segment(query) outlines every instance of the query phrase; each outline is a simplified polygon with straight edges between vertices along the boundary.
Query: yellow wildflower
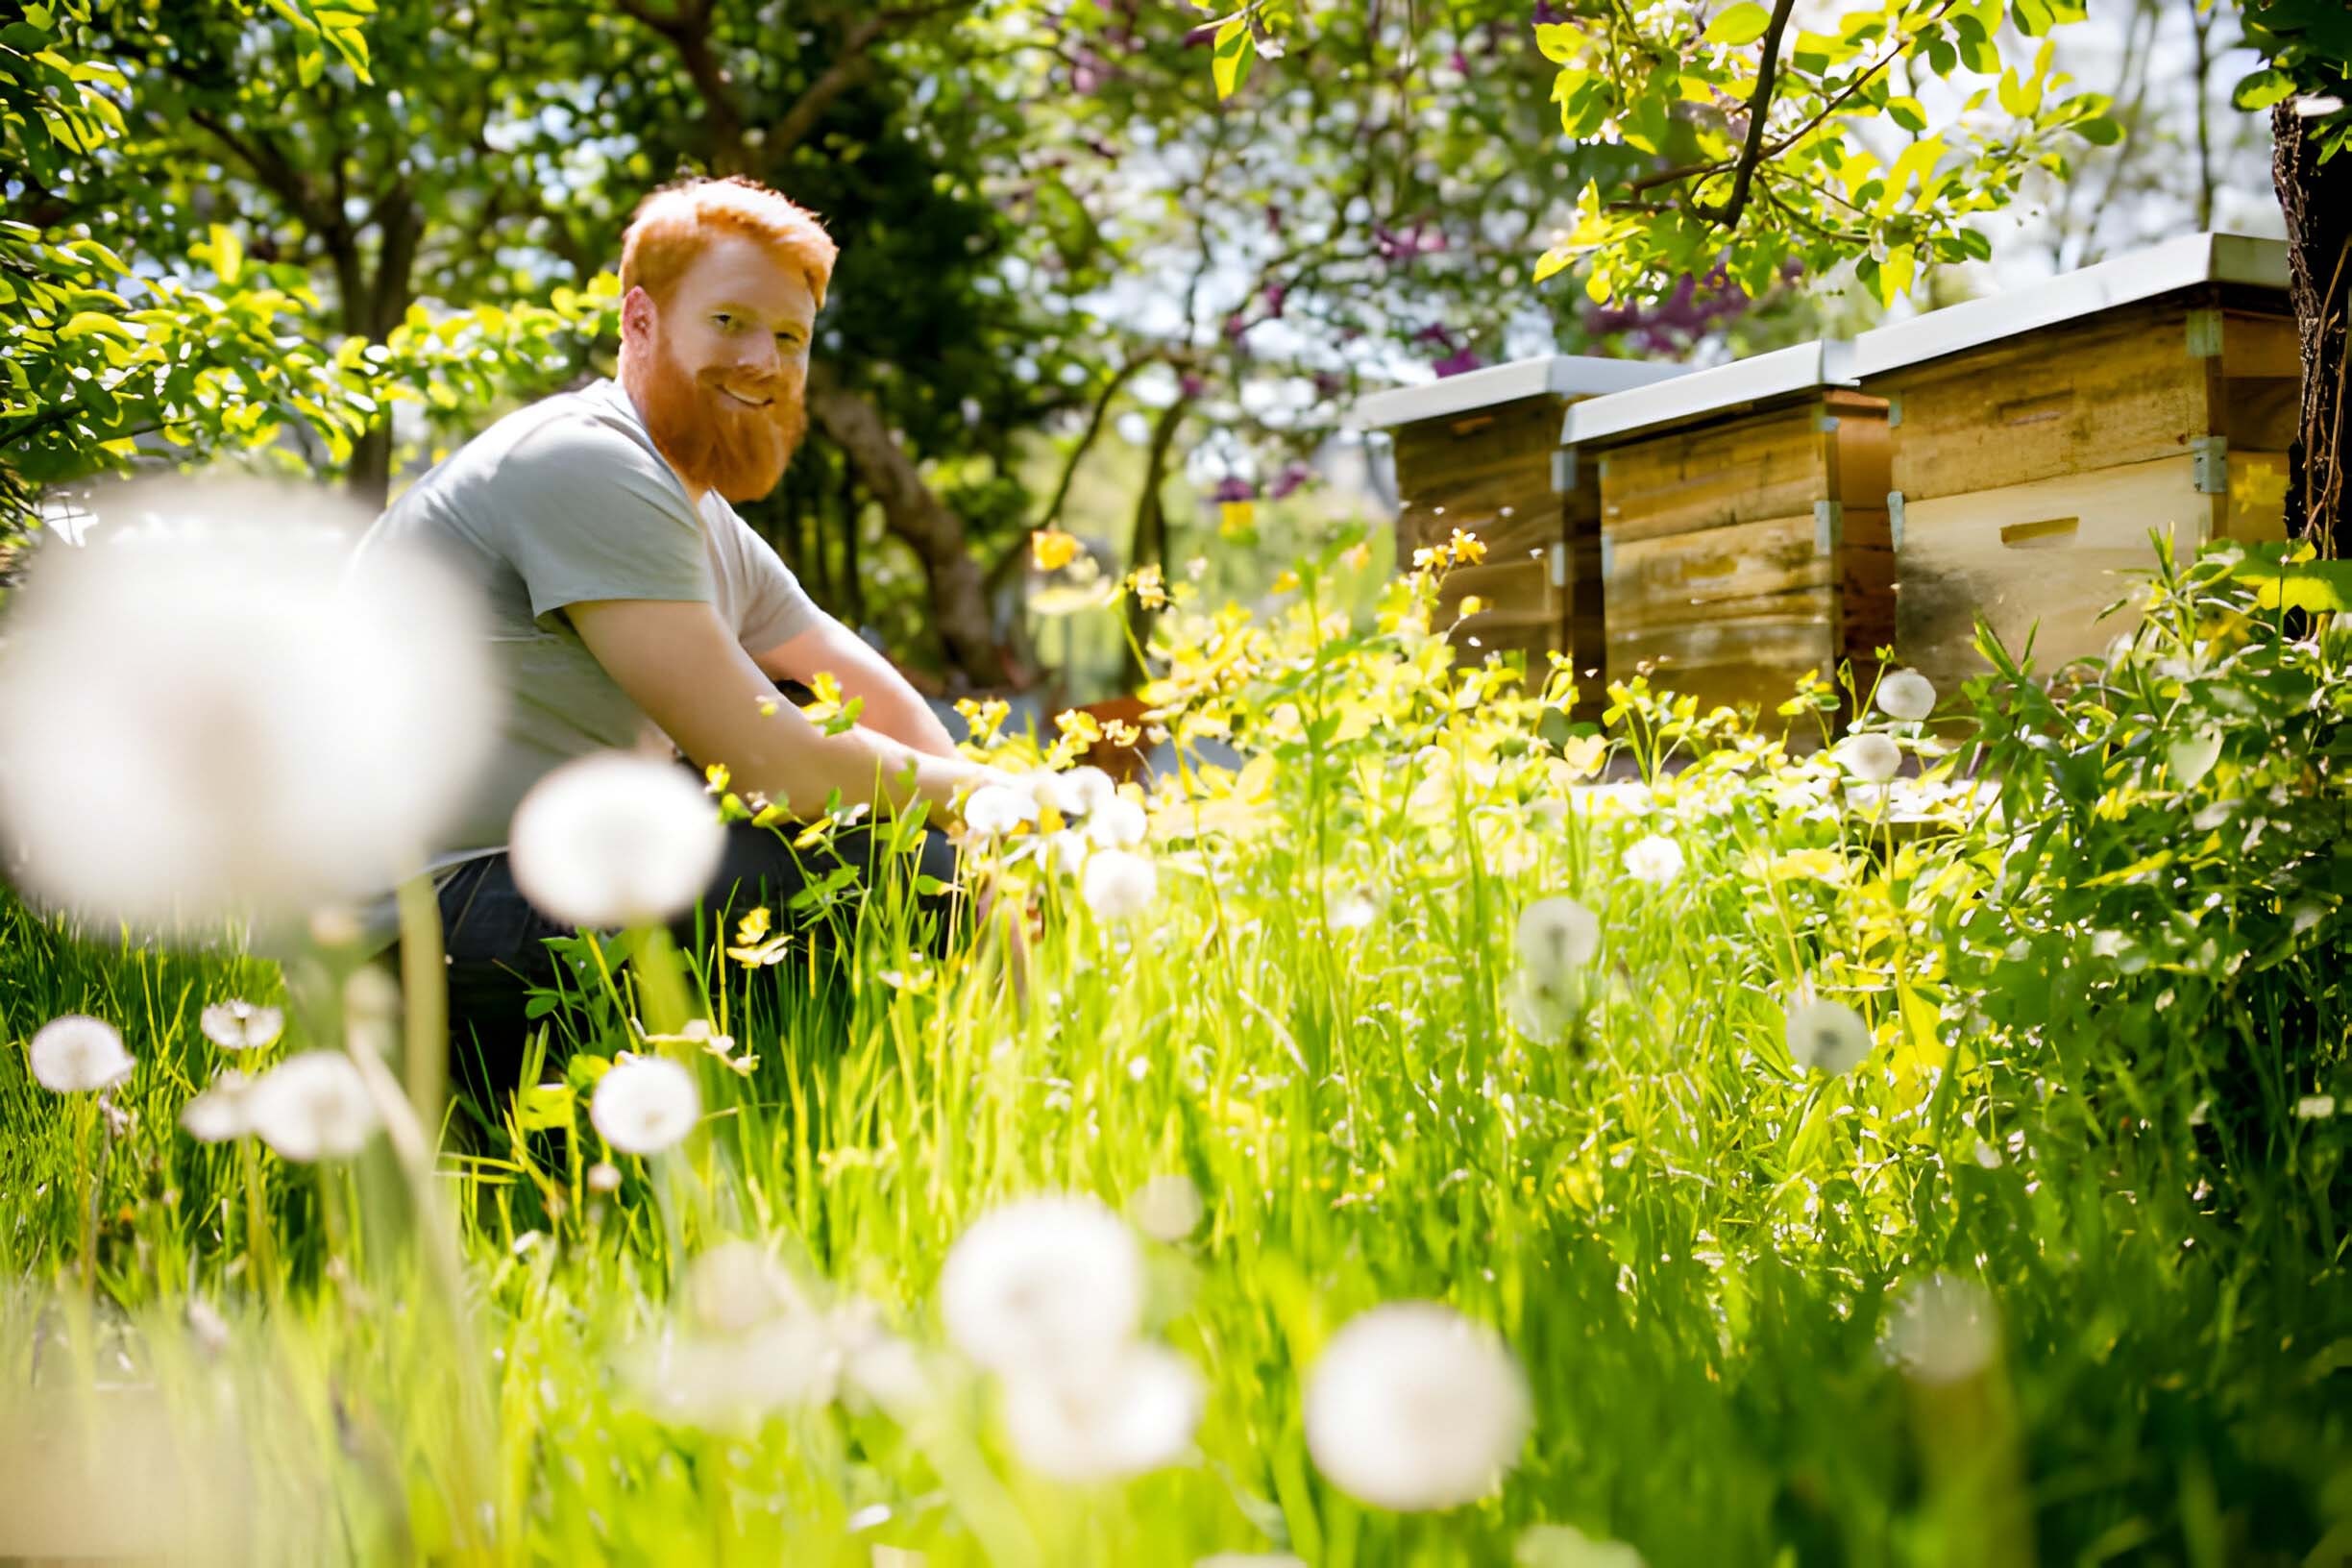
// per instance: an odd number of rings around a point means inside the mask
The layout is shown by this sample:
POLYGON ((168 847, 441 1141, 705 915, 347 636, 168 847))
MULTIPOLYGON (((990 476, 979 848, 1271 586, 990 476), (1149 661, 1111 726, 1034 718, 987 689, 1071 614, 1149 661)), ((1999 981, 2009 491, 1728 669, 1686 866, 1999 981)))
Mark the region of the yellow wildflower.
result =
POLYGON ((1058 528, 1033 530, 1030 540, 1033 565, 1040 571, 1048 573, 1060 570, 1077 557, 1081 548, 1078 540, 1068 533, 1058 528))

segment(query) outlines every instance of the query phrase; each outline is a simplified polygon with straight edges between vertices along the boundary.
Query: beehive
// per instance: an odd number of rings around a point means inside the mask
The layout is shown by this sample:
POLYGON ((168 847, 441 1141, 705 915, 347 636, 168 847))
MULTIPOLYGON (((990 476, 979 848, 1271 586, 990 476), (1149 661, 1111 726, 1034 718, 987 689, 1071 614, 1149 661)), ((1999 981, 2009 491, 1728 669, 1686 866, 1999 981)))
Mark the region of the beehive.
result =
MULTIPOLYGON (((1599 499, 1592 476, 1567 461, 1557 442, 1562 417, 1580 400, 1658 382, 1680 373, 1679 366, 1591 357, 1555 356, 1509 363, 1368 397, 1356 407, 1360 424, 1392 432, 1399 502, 1396 541, 1400 563, 1462 528, 1486 545, 1484 563, 1450 571, 1441 589, 1440 619, 1465 651, 1523 650, 1533 678, 1540 680, 1552 650, 1597 669, 1605 636, 1600 580, 1599 499), (1458 615, 1464 600, 1474 596, 1484 606, 1466 618, 1458 615)), ((1586 682, 1586 696, 1598 697, 1598 682, 1586 682)))
POLYGON ((1655 688, 1697 697, 1703 706, 1752 707, 1771 729, 1783 726, 1775 714, 1807 671, 1828 675, 1850 659, 1862 680, 1871 678, 1874 649, 1892 640, 1894 614, 1886 498, 1889 481, 1884 404, 1844 388, 1847 344, 1812 342, 1575 405, 1561 430, 1575 466, 1597 475, 1608 680, 1647 674, 1655 688))
POLYGON ((1986 665, 1973 649, 1975 620, 1980 613, 2015 652, 2032 630, 2036 669, 2049 674, 2073 657, 2100 652, 2133 618, 2097 619, 2153 561, 2150 529, 2168 530, 2182 556, 2210 540, 2281 538, 2287 447, 2294 434, 2300 368, 2284 244, 2229 235, 2194 234, 2021 289, 1946 308, 1856 337, 1849 369, 1863 390, 1887 402, 1891 442, 1889 514, 1898 568, 1897 650, 1948 692, 1986 665))

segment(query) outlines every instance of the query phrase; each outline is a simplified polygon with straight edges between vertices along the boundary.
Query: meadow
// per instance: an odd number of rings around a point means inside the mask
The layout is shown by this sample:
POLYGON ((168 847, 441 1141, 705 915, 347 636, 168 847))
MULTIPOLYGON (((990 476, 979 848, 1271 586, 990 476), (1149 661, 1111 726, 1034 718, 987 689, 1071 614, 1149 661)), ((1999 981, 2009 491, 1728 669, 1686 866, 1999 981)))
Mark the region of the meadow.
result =
MULTIPOLYGON (((2349 638, 2329 617, 2295 617, 2228 551, 2166 567, 2105 664, 2045 673, 2009 649, 1961 693, 1893 673, 1858 690, 1814 685, 1754 721, 1631 684, 1580 710, 1570 672, 1468 663, 1430 618, 1455 542, 1376 590, 1336 543, 1244 610, 1155 580, 1154 700, 1174 755, 1215 738, 1242 767, 1184 766, 1121 794, 1070 767, 1092 735, 1008 736, 974 704, 968 750, 1063 783, 967 809, 967 861, 997 890, 994 935, 943 961, 912 954, 903 895, 855 916, 840 976, 755 921, 681 953, 631 933, 569 942, 517 1091, 404 1118, 399 997, 323 941, 297 972, 224 944, 164 950, 7 904, 0 937, 0 1555, 220 1561, 1437 1565, 2337 1563, 2352 1556, 2352 1292, 2345 1288, 2349 638), (263 1105, 222 1095, 318 1051, 344 1065, 263 1105), (36 1036, 77 1014, 118 1034, 124 1064, 98 1034, 36 1036), (1026 903, 1037 923, 1018 961, 1001 928, 1026 903)), ((702 810, 757 811, 714 777, 702 810)))

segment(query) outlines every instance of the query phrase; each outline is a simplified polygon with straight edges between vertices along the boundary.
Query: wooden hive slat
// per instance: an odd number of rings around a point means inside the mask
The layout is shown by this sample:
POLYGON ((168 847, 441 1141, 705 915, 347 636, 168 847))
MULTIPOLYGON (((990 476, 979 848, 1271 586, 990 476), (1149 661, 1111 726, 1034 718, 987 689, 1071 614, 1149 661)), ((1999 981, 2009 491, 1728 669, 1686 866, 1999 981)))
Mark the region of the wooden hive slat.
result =
POLYGON ((2106 606, 2134 593, 2131 573, 2144 573, 2154 564, 2148 530, 2168 528, 2184 553, 2211 535, 2217 497, 2196 490, 2193 455, 2183 454, 2041 479, 1989 491, 1905 503, 1897 642, 1901 660, 1919 668, 1948 696, 1963 678, 1988 668, 1973 650, 1973 625, 1980 612, 2014 654, 2036 623, 2035 664, 2046 675, 2070 658, 2097 653, 2134 623, 2128 616, 2098 621, 2106 606))
POLYGON ((1612 540, 1622 543, 1803 512, 1827 494, 1827 458, 1814 405, 1751 416, 1689 430, 1666 432, 1612 448, 1599 460, 1602 524, 1612 540))
POLYGON ((2055 477, 2178 455, 2206 429, 2208 360, 2191 354, 2189 304, 2175 301, 2156 306, 2117 310, 2070 329, 2028 333, 1886 376, 1871 387, 1901 402, 1891 465, 1891 489, 1902 493, 1906 506, 1940 498, 1997 490, 2055 477))

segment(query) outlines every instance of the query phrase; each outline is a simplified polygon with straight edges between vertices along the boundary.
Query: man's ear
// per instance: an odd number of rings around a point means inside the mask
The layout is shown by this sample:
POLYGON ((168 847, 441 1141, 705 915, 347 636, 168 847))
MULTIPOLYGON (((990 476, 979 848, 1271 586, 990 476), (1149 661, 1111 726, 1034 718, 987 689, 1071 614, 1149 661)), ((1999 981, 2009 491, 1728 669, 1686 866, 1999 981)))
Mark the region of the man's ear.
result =
POLYGON ((654 304, 642 285, 631 288, 625 297, 622 305, 621 317, 624 338, 642 340, 650 336, 657 311, 654 304))

